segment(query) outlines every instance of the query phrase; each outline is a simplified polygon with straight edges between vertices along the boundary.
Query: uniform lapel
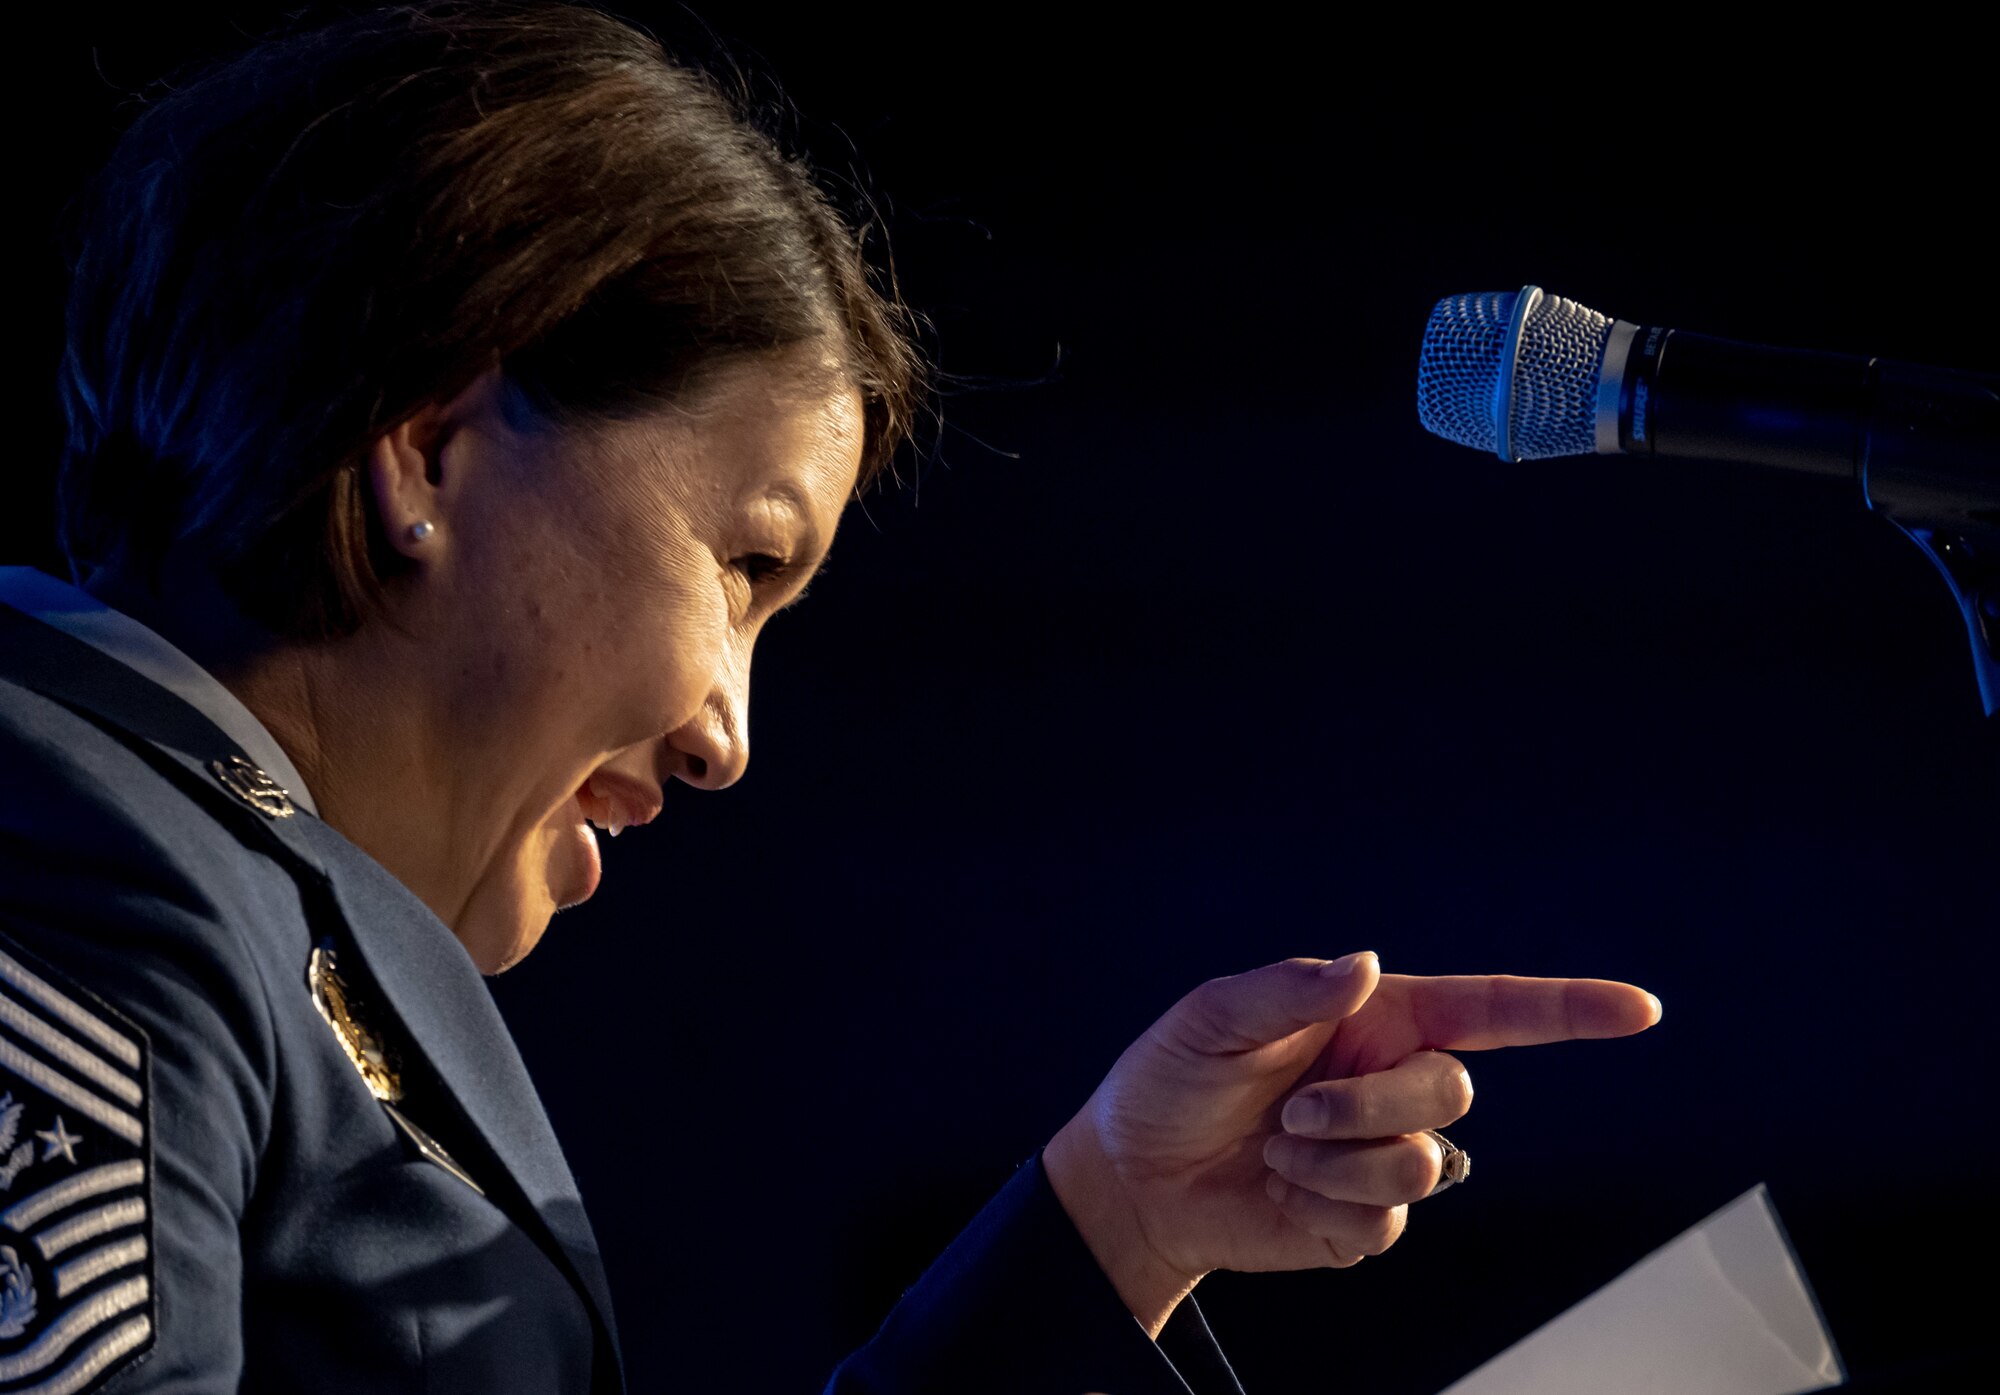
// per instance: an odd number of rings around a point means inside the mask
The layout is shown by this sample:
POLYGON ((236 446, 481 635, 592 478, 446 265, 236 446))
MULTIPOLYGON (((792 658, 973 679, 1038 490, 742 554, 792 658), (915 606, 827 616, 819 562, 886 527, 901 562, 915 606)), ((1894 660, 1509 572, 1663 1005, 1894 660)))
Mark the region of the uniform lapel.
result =
POLYGON ((588 1297, 609 1338, 613 1332, 609 1295, 599 1250, 574 1181, 514 1041, 469 955, 442 922, 387 870, 319 819, 301 818, 299 829, 328 873, 327 883, 372 981, 474 1129, 523 1195, 545 1233, 536 1238, 562 1255, 573 1278, 588 1297))
POLYGON ((169 771, 200 804, 251 842, 287 863, 345 925, 373 981, 421 1054, 532 1212, 522 1222, 579 1287, 600 1325, 613 1372, 607 1388, 621 1388, 611 1307, 601 1256, 575 1184, 516 1046, 476 968, 449 928, 383 867, 322 821, 303 812, 277 819, 261 813, 227 789, 215 765, 242 755, 228 736, 184 700, 80 640, 0 603, 0 675, 142 740, 169 762, 169 771))

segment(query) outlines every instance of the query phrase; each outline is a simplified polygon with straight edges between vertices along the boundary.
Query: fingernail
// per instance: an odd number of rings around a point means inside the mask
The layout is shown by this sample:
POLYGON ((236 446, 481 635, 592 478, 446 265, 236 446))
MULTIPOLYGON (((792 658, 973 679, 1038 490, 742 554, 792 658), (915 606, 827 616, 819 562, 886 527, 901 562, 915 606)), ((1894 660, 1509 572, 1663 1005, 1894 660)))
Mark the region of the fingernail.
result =
POLYGON ((1281 1121, 1288 1133, 1307 1133, 1323 1130, 1327 1123, 1327 1113, 1326 1102, 1316 1095, 1297 1095, 1288 1100, 1282 1110, 1281 1121))
POLYGON ((1653 1010, 1653 1021, 1656 1025, 1663 1017, 1663 1006, 1660 999, 1649 992, 1647 995, 1652 1004, 1653 1010))
POLYGON ((1347 977, 1360 968, 1364 960, 1374 957, 1374 951, 1359 951, 1323 964, 1318 971, 1321 977, 1329 979, 1339 979, 1347 977))

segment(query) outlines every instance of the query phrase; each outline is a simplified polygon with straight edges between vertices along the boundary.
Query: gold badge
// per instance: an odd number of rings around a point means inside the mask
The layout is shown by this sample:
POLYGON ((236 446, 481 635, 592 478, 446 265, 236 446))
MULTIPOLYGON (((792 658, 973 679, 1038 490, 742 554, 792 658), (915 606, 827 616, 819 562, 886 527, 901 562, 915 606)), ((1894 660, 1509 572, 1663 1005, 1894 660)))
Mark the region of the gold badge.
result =
POLYGON ((344 1051, 375 1098, 423 1156, 483 1195, 485 1191, 434 1137, 397 1107, 404 1100, 400 1061, 385 1040, 362 1020, 366 1010, 338 971, 334 950, 326 944, 312 950, 307 975, 314 1005, 333 1030, 344 1051))
POLYGON ((338 972, 333 949, 323 946, 313 949, 309 963, 308 981, 315 1007, 332 1028, 347 1055, 376 1099, 391 1104, 401 1101, 403 1094, 398 1062, 383 1039, 356 1016, 353 993, 338 972))
POLYGON ((241 801, 271 819, 291 818, 296 812, 296 807, 288 792, 262 769, 242 756, 232 756, 225 760, 210 761, 210 768, 224 788, 241 801))

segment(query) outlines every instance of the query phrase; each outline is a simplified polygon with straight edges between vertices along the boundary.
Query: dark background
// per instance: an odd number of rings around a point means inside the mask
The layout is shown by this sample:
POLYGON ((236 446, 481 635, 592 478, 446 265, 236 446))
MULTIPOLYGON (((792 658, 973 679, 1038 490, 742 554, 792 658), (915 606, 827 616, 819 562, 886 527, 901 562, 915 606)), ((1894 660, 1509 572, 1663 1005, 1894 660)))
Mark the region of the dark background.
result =
MULTIPOLYGON (((1434 298, 1534 281, 1620 317, 1743 338, 1995 369, 1992 116, 1940 37, 1878 26, 1811 64, 1716 37, 1732 59, 1636 66, 1613 34, 1599 53, 1424 28, 1356 33, 1250 8, 1179 29, 1157 16, 1106 30, 1073 9, 891 13, 721 5, 633 10, 697 56, 720 40, 797 104, 790 130, 831 172, 867 171, 910 299, 930 316, 949 387, 927 457, 851 516, 810 604, 771 625, 759 654, 752 773, 720 798, 675 788, 660 826, 609 847, 607 886, 495 988, 570 1153, 607 1253, 635 1388, 813 1390, 988 1195, 1076 1109, 1124 1045, 1197 981, 1285 957, 1377 948, 1390 970, 1625 977, 1663 997, 1665 1023, 1642 1038, 1472 1057, 1479 1103, 1453 1135, 1478 1158, 1474 1184, 1418 1208, 1399 1247, 1348 1272, 1208 1278, 1199 1298, 1250 1392, 1434 1392, 1756 1182, 1768 1181, 1861 1389, 1933 1391, 1964 1369, 1989 1313, 1994 1131, 1989 1121, 2000 787, 1994 725, 1981 722, 1960 620, 1926 560, 1838 486, 1729 469, 1580 460, 1511 467, 1424 436, 1413 416, 1415 348, 1434 298)), ((6 552, 45 561, 61 275, 52 227, 150 80, 269 24, 271 4, 168 13, 74 4, 19 59, 17 288, 29 322, 16 396, 34 434, 12 459, 6 552)))

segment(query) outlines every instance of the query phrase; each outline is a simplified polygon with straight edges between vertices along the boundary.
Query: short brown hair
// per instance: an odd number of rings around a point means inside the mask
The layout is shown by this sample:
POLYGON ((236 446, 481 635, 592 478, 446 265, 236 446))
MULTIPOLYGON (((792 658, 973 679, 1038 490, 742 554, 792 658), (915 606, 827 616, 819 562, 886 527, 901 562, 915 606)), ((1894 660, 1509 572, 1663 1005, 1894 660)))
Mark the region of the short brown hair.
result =
POLYGON ((455 0, 387 8, 268 40, 182 84, 135 121, 81 205, 61 385, 69 430, 58 489, 63 547, 79 578, 102 566, 157 566, 175 546, 195 547, 248 615, 286 639, 350 633, 392 565, 358 468, 368 443, 430 402, 447 400, 496 363, 524 399, 560 425, 631 414, 675 400, 724 362, 805 343, 825 344, 864 396, 864 482, 881 471, 909 432, 927 381, 908 310, 864 255, 865 236, 721 84, 608 14, 554 0, 455 0))

